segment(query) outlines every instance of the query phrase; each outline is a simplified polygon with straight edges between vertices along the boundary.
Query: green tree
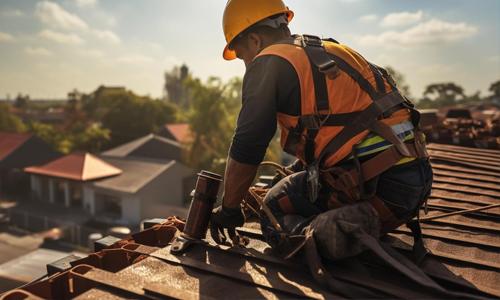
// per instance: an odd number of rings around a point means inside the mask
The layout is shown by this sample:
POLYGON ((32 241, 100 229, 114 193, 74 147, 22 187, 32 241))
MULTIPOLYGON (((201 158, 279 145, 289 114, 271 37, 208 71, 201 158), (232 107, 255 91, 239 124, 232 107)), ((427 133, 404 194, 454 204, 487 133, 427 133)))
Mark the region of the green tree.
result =
POLYGON ((22 132, 26 130, 26 127, 21 120, 21 119, 10 112, 10 107, 6 104, 0 104, 0 131, 17 132, 22 132))
POLYGON ((239 81, 233 81, 228 84, 223 84, 220 79, 213 77, 203 84, 199 79, 189 79, 186 83, 186 87, 191 105, 187 117, 191 130, 194 134, 194 138, 188 149, 188 162, 195 168, 212 170, 218 172, 223 172, 236 118, 237 98, 239 94, 238 88, 241 86, 239 81))
POLYGON ((458 104, 463 105, 477 105, 483 103, 484 99, 481 97, 481 93, 482 92, 478 91, 477 92, 471 95, 467 95, 461 100, 457 102, 458 104))
POLYGON ((80 123, 74 123, 72 127, 60 129, 56 129, 54 126, 37 122, 30 122, 28 126, 28 130, 36 135, 62 153, 69 153, 76 150, 83 151, 88 151, 94 153, 100 152, 110 139, 110 130, 103 128, 97 123, 86 124, 80 123))
POLYGON ((407 83, 404 75, 396 70, 392 67, 390 66, 386 66, 385 68, 387 72, 391 75, 395 82, 400 92, 404 95, 410 98, 411 96, 410 90, 410 86, 407 83))
POLYGON ((423 94, 424 98, 419 101, 418 106, 420 108, 436 108, 448 106, 453 106, 462 101, 466 98, 464 91, 462 87, 451 82, 449 83, 441 83, 431 84, 427 86, 423 94))
POLYGON ((114 146, 125 143, 132 140, 150 133, 157 132, 164 124, 176 121, 177 108, 171 104, 145 97, 138 96, 131 92, 124 89, 113 89, 108 91, 100 89, 87 97, 84 97, 83 104, 83 109, 87 114, 89 121, 101 123, 102 127, 110 131, 110 141, 109 146, 114 146))
POLYGON ((489 90, 491 93, 491 94, 488 98, 491 102, 496 104, 499 105, 500 105, 500 80, 494 82, 490 85, 489 90))
POLYGON ((104 128, 98 123, 92 123, 84 128, 82 131, 76 134, 72 135, 73 139, 72 143, 76 149, 88 151, 93 153, 97 153, 101 151, 109 142, 111 138, 111 130, 104 128))
POLYGON ((30 102, 29 100, 29 96, 27 95, 23 96, 22 94, 18 94, 18 95, 15 100, 14 105, 17 108, 22 109, 26 109, 28 106, 30 102))
MULTIPOLYGON (((226 160, 234 131, 239 110, 241 106, 241 100, 242 82, 241 78, 234 78, 225 83, 218 78, 212 77, 205 82, 191 78, 186 83, 186 88, 191 105, 188 113, 186 117, 194 136, 193 140, 188 147, 188 154, 187 161, 194 169, 205 169, 223 173, 225 168, 226 160)), ((275 161, 279 161, 281 156, 281 151, 277 137, 271 143, 266 154, 266 159, 275 161)))
POLYGON ((51 125, 38 122, 29 122, 28 125, 28 131, 36 135, 50 145, 55 149, 63 153, 69 153, 73 148, 71 142, 66 138, 65 138, 64 134, 57 130, 51 125))

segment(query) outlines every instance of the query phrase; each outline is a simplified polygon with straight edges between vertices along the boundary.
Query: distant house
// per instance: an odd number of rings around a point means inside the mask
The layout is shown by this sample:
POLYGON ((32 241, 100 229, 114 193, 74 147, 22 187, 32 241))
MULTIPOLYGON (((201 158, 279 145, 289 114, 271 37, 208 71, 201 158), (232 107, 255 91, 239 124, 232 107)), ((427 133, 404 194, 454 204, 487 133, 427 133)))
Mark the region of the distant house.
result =
POLYGON ((52 147, 33 134, 0 132, 0 194, 5 193, 20 193, 29 191, 29 178, 23 171, 24 167, 43 164, 60 156, 61 154, 51 148, 52 147))
POLYGON ((193 137, 190 129, 190 125, 187 123, 176 123, 174 124, 165 124, 158 134, 163 137, 174 140, 179 143, 181 144, 185 144, 191 141, 193 137))
POLYGON ((173 160, 182 161, 182 148, 180 143, 174 140, 157 135, 150 134, 101 153, 103 156, 116 157, 133 157, 168 160, 173 160))
POLYGON ((14 112, 17 116, 21 118, 25 122, 32 121, 49 124, 56 125, 64 123, 68 116, 64 108, 60 107, 55 108, 50 108, 44 111, 36 111, 34 110, 30 111, 26 111, 18 110, 14 112))
POLYGON ((191 169, 174 160, 163 160, 128 157, 95 156, 87 153, 73 153, 41 166, 25 168, 25 172, 31 174, 31 187, 36 200, 71 207, 80 207, 99 220, 130 225, 137 225, 143 219, 159 215, 157 213, 184 215, 185 188, 183 184, 185 178, 190 178, 193 173, 191 169))

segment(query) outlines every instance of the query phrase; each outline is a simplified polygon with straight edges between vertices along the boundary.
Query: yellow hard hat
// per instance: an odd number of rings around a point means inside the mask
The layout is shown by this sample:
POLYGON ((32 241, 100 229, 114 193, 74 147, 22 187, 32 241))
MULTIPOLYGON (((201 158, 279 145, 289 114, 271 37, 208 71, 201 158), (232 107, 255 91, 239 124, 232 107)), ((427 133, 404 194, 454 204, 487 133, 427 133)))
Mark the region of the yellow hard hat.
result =
POLYGON ((284 4, 282 0, 229 0, 226 5, 223 16, 223 30, 225 35, 226 43, 223 53, 223 58, 227 60, 232 60, 236 58, 236 53, 227 47, 238 35, 251 26, 269 17, 282 13, 286 14, 289 23, 295 14, 284 4))

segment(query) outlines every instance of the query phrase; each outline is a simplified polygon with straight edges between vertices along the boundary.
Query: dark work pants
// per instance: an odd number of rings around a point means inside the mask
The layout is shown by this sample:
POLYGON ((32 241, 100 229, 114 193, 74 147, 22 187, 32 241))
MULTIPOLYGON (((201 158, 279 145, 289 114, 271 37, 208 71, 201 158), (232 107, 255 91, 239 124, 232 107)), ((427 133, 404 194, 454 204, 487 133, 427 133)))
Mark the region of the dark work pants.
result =
MULTIPOLYGON (((425 159, 417 159, 411 162, 393 167, 381 174, 375 179, 366 184, 375 187, 375 194, 381 198, 387 206, 398 219, 408 221, 418 214, 420 206, 430 193, 433 175, 429 161, 425 159)), ((285 177, 269 190, 264 200, 286 233, 299 234, 301 229, 309 223, 315 216, 328 210, 326 201, 321 201, 321 195, 330 192, 322 188, 320 192, 320 197, 314 204, 308 200, 306 184, 306 172, 302 171, 285 177)), ((278 245, 280 236, 264 213, 262 213, 261 224, 262 232, 268 243, 273 247, 278 245)))

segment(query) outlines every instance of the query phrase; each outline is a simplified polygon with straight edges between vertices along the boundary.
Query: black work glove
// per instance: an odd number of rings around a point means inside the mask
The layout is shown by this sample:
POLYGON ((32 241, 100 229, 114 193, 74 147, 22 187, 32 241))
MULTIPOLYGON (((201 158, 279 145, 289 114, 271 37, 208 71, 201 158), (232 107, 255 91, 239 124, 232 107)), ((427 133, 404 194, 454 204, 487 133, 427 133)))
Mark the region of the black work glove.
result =
POLYGON ((244 225, 244 217, 241 208, 226 208, 221 205, 214 209, 213 209, 210 221, 210 230, 211 236, 214 241, 219 244, 225 244, 227 240, 227 237, 224 231, 225 228, 229 237, 233 242, 236 238, 236 233, 235 228, 244 225))

